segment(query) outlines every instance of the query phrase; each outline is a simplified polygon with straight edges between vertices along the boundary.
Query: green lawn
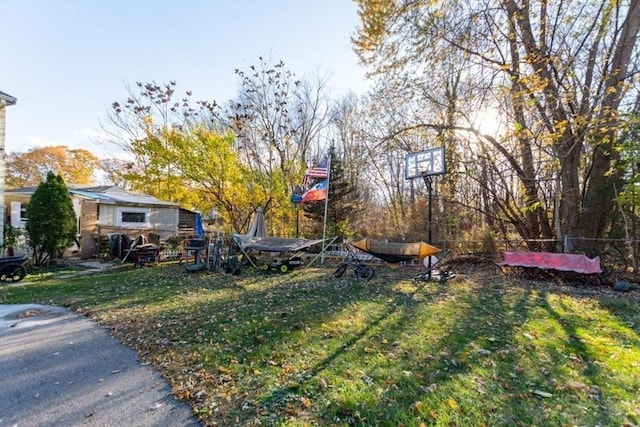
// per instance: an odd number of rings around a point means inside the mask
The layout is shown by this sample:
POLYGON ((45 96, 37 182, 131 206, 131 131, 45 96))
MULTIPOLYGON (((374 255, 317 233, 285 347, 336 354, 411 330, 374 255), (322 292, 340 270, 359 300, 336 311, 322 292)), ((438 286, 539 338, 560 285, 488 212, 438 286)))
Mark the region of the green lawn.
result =
POLYGON ((175 395, 190 402, 196 415, 209 425, 264 425, 475 426, 552 425, 607 426, 640 425, 640 291, 624 294, 593 292, 593 287, 545 284, 488 274, 461 275, 445 284, 411 281, 412 272, 377 270, 383 274, 366 283, 346 276, 336 280, 329 268, 311 268, 283 274, 245 269, 241 276, 188 272, 177 263, 137 269, 128 266, 100 274, 0 288, 0 303, 39 303, 64 305, 101 323, 165 375, 172 384, 175 395))

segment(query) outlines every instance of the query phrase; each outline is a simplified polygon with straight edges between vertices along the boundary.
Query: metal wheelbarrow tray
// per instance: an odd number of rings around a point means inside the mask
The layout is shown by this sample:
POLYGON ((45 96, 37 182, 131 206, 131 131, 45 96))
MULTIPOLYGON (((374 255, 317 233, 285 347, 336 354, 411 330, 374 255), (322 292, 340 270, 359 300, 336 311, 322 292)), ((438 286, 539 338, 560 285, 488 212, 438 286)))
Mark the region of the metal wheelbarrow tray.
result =
POLYGON ((26 276, 27 272, 25 265, 29 258, 26 254, 23 256, 18 256, 0 257, 0 283, 4 283, 19 282, 26 276))

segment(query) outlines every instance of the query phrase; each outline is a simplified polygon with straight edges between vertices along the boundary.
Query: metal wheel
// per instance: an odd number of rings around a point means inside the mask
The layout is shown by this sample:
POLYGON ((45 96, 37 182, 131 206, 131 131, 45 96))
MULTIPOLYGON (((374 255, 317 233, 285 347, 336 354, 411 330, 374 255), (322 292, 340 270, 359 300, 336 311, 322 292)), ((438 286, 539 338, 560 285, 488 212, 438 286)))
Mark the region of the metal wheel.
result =
POLYGON ((356 269, 356 276, 360 279, 366 280, 370 280, 375 274, 375 272, 373 268, 369 266, 364 265, 360 266, 356 269))
POLYGON ((334 272, 334 277, 339 278, 344 274, 347 269, 347 264, 343 263, 344 264, 340 264, 336 270, 334 272))
POLYGON ((2 270, 0 273, 0 281, 5 282, 17 282, 23 279, 27 274, 26 270, 22 265, 18 264, 8 264, 2 268, 2 270))
POLYGON ((286 264, 282 264, 279 269, 282 273, 286 273, 288 270, 289 269, 287 265, 286 264))

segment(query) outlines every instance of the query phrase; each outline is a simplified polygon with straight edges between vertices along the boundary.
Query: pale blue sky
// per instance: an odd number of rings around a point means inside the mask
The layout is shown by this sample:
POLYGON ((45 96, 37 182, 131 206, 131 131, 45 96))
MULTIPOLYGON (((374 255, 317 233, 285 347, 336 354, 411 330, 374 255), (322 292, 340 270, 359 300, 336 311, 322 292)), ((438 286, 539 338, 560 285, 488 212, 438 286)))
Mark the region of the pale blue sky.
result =
POLYGON ((258 63, 258 56, 284 61, 287 69, 302 77, 320 72, 327 75, 334 96, 352 90, 359 94, 366 90, 365 72, 351 48, 350 39, 358 25, 357 7, 351 0, 186 0, 182 1, 102 0, 0 0, 0 21, 3 27, 0 42, 0 90, 18 98, 17 105, 7 108, 6 152, 22 152, 37 146, 58 145, 88 149, 100 157, 109 156, 113 147, 97 146, 91 142, 93 133, 100 132, 99 120, 103 121, 112 102, 126 98, 125 84, 134 85, 136 81, 161 83, 176 80, 179 94, 191 89, 194 99, 208 99, 223 103, 236 95, 240 84, 234 69, 247 70, 249 65, 258 63))

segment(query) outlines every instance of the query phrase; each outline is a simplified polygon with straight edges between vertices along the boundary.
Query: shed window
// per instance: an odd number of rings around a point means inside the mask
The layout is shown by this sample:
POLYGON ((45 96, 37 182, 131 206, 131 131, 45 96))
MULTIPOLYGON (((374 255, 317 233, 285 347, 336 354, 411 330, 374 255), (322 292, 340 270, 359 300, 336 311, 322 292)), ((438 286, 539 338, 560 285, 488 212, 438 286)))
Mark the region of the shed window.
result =
POLYGON ((124 211, 120 214, 122 215, 121 219, 123 223, 145 223, 146 221, 146 214, 143 212, 128 212, 124 211))

